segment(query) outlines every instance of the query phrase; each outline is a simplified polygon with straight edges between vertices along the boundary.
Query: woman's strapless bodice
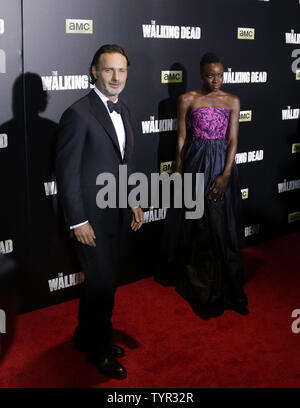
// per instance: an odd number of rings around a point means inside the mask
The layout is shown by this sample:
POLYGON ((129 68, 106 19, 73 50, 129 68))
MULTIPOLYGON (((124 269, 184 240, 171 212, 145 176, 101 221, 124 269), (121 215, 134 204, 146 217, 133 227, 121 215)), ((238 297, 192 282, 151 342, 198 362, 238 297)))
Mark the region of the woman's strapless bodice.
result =
POLYGON ((225 139, 230 115, 230 111, 228 109, 221 107, 198 107, 200 108, 193 109, 190 114, 190 118, 192 133, 192 139, 225 139))

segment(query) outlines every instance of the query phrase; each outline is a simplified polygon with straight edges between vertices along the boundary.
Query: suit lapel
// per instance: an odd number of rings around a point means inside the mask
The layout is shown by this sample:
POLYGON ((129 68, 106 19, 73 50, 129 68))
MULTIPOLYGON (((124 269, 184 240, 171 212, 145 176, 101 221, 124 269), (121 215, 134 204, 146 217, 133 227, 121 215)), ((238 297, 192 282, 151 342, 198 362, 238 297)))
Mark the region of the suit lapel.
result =
POLYGON ((121 157, 120 149, 118 140, 116 132, 113 124, 109 114, 104 104, 96 93, 92 90, 88 96, 89 97, 90 107, 91 112, 93 115, 103 127, 111 139, 118 151, 121 157))
POLYGON ((126 135, 126 143, 124 157, 124 158, 125 163, 130 156, 131 156, 133 149, 133 133, 132 128, 130 122, 128 111, 123 104, 122 113, 122 118, 125 129, 126 135))

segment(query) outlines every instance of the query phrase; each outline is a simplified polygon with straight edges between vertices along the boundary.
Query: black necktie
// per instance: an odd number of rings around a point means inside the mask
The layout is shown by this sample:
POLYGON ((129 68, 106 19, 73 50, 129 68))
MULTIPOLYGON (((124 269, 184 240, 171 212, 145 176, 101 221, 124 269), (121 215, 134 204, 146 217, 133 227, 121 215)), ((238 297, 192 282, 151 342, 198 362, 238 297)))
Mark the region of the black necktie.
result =
POLYGON ((122 110, 122 107, 120 102, 119 101, 115 103, 111 102, 113 101, 108 100, 107 103, 107 105, 109 109, 109 110, 111 114, 114 110, 119 114, 121 114, 122 110))

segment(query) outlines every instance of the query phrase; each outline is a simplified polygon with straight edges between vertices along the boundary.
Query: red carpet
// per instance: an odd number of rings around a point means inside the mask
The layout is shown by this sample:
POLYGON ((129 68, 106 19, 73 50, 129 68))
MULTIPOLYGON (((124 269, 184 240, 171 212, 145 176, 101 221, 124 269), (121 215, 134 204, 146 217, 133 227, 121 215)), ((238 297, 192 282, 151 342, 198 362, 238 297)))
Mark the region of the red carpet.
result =
POLYGON ((232 311, 225 311, 222 315, 205 320, 194 313, 189 304, 177 295, 173 287, 166 288, 157 284, 150 278, 123 286, 118 290, 114 315, 115 340, 126 349, 127 354, 122 360, 128 371, 128 378, 122 381, 107 379, 85 360, 84 356, 72 347, 72 335, 76 324, 77 300, 18 316, 14 342, 1 365, 0 378, 0 387, 160 387, 300 387, 300 334, 294 334, 291 329, 291 314, 294 309, 300 309, 299 232, 244 250, 247 280, 245 287, 249 300, 249 315, 241 316, 232 311))

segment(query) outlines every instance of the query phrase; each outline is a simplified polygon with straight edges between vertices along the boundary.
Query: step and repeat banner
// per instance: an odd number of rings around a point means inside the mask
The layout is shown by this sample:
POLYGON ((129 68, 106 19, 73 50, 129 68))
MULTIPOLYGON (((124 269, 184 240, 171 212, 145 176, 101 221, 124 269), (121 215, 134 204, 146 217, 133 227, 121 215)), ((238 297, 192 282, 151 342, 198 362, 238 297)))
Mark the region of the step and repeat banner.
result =
POLYGON ((26 231, 28 227, 26 179, 26 156, 25 133, 24 110, 22 80, 16 83, 16 79, 22 75, 22 33, 21 29, 22 23, 21 2, 14 0, 9 2, 1 0, 0 5, 0 175, 0 291, 0 363, 12 343, 15 329, 16 316, 20 306, 19 301, 19 290, 22 286, 26 291, 24 283, 21 278, 27 269, 26 263, 26 231))
MULTIPOLYGON (((175 158, 176 136, 176 108, 178 95, 201 86, 199 67, 201 56, 206 52, 214 52, 221 57, 224 67, 224 91, 240 96, 241 103, 239 143, 236 159, 239 171, 244 211, 244 233, 246 246, 298 229, 300 224, 300 99, 300 0, 277 1, 273 0, 65 0, 0 0, 0 70, 1 98, 0 121, 1 209, 0 253, 16 260, 21 296, 21 311, 27 311, 76 297, 83 277, 70 237, 66 230, 58 200, 54 169, 54 157, 57 126, 62 113, 67 107, 90 91, 88 69, 95 51, 105 43, 117 43, 125 49, 131 61, 127 85, 121 97, 130 108, 135 136, 134 162, 136 171, 149 175, 153 172, 170 172, 175 158)), ((167 209, 145 208, 145 225, 137 234, 129 230, 130 213, 125 226, 119 272, 119 284, 153 275, 159 250, 159 241, 167 209)))

